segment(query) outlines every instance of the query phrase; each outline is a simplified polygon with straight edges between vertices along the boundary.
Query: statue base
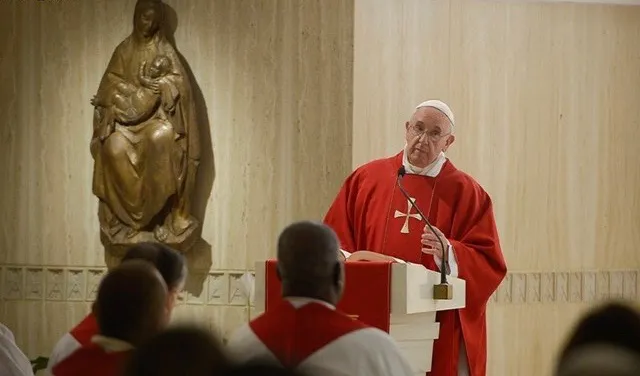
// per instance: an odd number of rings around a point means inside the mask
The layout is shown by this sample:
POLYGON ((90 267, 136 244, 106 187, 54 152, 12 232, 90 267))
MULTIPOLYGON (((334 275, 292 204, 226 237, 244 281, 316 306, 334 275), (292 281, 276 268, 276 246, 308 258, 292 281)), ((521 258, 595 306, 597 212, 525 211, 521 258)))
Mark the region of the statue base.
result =
POLYGON ((155 231, 140 231, 133 234, 125 234, 125 231, 121 231, 111 236, 108 231, 101 229, 101 240, 106 250, 111 256, 120 257, 124 256, 127 250, 136 244, 144 242, 151 242, 162 243, 184 254, 190 250, 200 237, 198 230, 199 224, 198 220, 192 219, 191 223, 188 228, 179 235, 175 235, 170 231, 166 231, 166 236, 159 240, 155 231))

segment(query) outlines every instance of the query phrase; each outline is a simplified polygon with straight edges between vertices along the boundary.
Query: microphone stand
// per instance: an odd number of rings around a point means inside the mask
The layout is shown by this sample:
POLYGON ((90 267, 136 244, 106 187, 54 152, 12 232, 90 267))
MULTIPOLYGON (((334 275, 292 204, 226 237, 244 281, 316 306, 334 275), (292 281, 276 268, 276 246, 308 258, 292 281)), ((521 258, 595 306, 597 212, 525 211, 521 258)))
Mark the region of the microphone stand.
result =
POLYGON ((453 290, 452 285, 448 284, 447 278, 448 262, 448 249, 445 248, 443 240, 435 230, 428 220, 428 219, 410 197, 402 185, 401 180, 406 173, 404 166, 401 166, 397 175, 397 184, 401 192, 411 205, 418 213, 439 242, 443 253, 440 266, 440 284, 434 285, 433 296, 433 300, 451 300, 453 297, 453 290))

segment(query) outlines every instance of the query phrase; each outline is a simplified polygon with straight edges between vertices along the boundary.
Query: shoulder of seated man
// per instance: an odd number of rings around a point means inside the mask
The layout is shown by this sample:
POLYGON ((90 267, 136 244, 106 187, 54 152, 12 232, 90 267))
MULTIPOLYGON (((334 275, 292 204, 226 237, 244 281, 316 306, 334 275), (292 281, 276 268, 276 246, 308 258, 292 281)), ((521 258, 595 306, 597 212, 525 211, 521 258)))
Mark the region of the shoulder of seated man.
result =
POLYGON ((347 335, 349 338, 349 342, 353 342, 355 346, 359 345, 368 351, 388 349, 388 346, 380 347, 379 345, 387 344, 391 347, 397 348, 395 340, 387 333, 375 327, 366 327, 350 333, 351 336, 347 335))

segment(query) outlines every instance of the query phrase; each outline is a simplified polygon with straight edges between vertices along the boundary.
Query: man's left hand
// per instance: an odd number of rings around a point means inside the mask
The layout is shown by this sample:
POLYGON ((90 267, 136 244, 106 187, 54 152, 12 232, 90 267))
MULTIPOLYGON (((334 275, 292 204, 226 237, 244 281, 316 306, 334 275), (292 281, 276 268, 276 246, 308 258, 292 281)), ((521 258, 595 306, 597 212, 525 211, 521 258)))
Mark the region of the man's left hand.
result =
MULTIPOLYGON (((422 252, 426 254, 430 254, 441 259, 443 258, 444 251, 438 239, 430 229, 428 226, 425 226, 423 232, 421 239, 422 247, 422 252)), ((433 227, 435 231, 442 240, 445 247, 447 246, 447 240, 443 233, 437 228, 433 227)))

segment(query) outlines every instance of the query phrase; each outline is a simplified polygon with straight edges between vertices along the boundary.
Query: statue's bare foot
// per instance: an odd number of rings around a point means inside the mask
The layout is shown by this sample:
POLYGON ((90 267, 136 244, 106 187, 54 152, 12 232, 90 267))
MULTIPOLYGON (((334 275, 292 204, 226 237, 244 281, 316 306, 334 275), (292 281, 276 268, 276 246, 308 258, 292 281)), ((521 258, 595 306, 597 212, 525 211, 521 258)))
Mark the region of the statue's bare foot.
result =
POLYGON ((115 223, 111 222, 113 223, 109 223, 102 225, 101 226, 101 230, 103 233, 108 234, 109 237, 113 237, 117 234, 121 232, 125 228, 122 224, 118 223, 115 223))
POLYGON ((159 226, 155 228, 154 233, 155 238, 159 241, 161 242, 165 242, 169 236, 169 232, 167 228, 163 225, 164 226, 159 226))
POLYGON ((194 221, 190 218, 186 218, 182 216, 178 215, 173 215, 173 219, 171 225, 173 232, 176 236, 180 236, 181 235, 188 229, 192 226, 193 222, 194 221))

